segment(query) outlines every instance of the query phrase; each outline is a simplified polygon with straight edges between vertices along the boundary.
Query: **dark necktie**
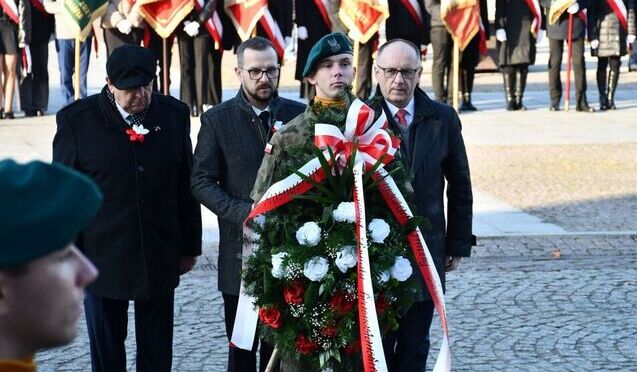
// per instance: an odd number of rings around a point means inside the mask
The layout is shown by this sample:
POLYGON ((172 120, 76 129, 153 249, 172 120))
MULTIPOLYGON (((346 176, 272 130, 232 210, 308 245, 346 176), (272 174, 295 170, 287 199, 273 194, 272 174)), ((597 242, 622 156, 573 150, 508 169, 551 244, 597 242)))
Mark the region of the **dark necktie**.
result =
POLYGON ((270 112, 268 111, 262 111, 259 115, 259 117, 263 126, 264 127, 267 134, 269 134, 270 130, 270 112))

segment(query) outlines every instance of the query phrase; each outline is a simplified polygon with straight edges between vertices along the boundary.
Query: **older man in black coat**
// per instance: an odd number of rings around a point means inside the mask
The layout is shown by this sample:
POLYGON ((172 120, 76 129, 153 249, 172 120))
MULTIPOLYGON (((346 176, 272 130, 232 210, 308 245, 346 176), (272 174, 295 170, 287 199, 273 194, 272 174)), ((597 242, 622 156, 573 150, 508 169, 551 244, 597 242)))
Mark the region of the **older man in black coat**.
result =
MULTIPOLYGON (((379 84, 378 96, 371 100, 376 110, 383 109, 391 126, 402 138, 400 150, 401 158, 409 165, 413 178, 415 214, 424 217, 430 225, 423 229, 423 234, 441 280, 444 286, 445 271, 455 270, 462 258, 470 255, 472 240, 472 194, 469 167, 458 116, 450 106, 433 101, 417 86, 422 72, 420 50, 417 46, 406 40, 394 39, 380 47, 375 67, 376 78, 379 84), (447 186, 447 218, 445 222, 444 194, 445 182, 447 186)), ((415 297, 415 302, 401 320, 399 329, 386 337, 384 344, 389 371, 424 371, 429 349, 429 330, 432 320, 434 304, 422 278, 418 275, 419 289, 415 297)))
POLYGON ((174 98, 151 93, 155 64, 152 52, 139 46, 125 45, 115 49, 107 62, 107 83, 102 92, 67 106, 57 113, 57 131, 53 143, 53 160, 70 166, 87 175, 95 181, 104 195, 104 203, 93 221, 78 238, 77 245, 93 261, 100 272, 99 278, 88 288, 84 305, 89 333, 93 371, 126 371, 126 355, 124 344, 126 338, 129 300, 134 300, 138 371, 170 371, 172 360, 173 301, 180 274, 190 271, 201 252, 201 222, 199 206, 188 190, 192 161, 192 149, 189 134, 190 128, 188 107, 174 98))
MULTIPOLYGON (((243 42, 237 50, 237 65, 234 69, 242 85, 236 97, 212 108, 202 116, 202 124, 198 137, 192 179, 192 191, 198 201, 218 216, 220 234, 218 273, 218 288, 223 294, 227 337, 230 338, 235 317, 241 280, 242 252, 242 225, 252 206, 250 195, 270 137, 282 125, 304 111, 304 104, 278 97, 277 90, 280 69, 274 47, 266 38, 256 37, 243 42)), ((255 371, 256 359, 255 350, 249 351, 233 348, 229 349, 228 371, 255 371)), ((262 344, 260 356, 262 372, 269 361, 272 348, 262 344)))

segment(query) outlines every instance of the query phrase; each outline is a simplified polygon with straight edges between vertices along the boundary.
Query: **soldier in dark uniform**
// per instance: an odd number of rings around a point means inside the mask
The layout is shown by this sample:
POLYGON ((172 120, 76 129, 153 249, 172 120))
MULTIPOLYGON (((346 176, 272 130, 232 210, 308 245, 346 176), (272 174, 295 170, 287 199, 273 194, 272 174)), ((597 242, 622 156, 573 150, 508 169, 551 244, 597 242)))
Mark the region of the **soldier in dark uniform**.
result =
POLYGON ((587 13, 588 19, 588 36, 591 41, 591 54, 598 57, 597 76, 597 84, 599 92, 601 111, 615 108, 614 98, 619 76, 621 63, 620 58, 628 53, 628 45, 632 44, 635 40, 636 29, 635 22, 635 12, 632 0, 623 0, 627 13, 626 24, 622 25, 617 16, 606 0, 592 0, 587 13))
MULTIPOLYGON (((31 60, 31 72, 25 77, 21 77, 19 89, 21 108, 27 117, 44 115, 48 107, 49 91, 48 60, 48 45, 55 27, 54 18, 51 14, 47 13, 43 7, 31 6, 31 42, 30 46, 31 60)), ((35 4, 41 4, 36 1, 35 4)))
MULTIPOLYGON (((284 48, 291 42, 291 38, 293 26, 293 4, 292 0, 281 0, 271 1, 268 1, 268 9, 271 13, 272 17, 279 27, 279 28, 284 39, 284 48)), ((273 42, 261 24, 257 23, 256 27, 257 31, 257 36, 261 36, 269 39, 273 42)), ((283 63, 282 58, 279 58, 279 64, 283 63)))
POLYGON ((586 77, 584 53, 584 41, 586 30, 586 15, 582 10, 588 6, 588 0, 579 0, 565 10, 557 11, 551 13, 551 5, 556 1, 552 0, 544 0, 541 5, 546 9, 547 21, 547 35, 549 39, 549 86, 551 102, 549 109, 557 112, 560 108, 560 101, 562 97, 562 84, 560 75, 564 45, 568 38, 568 32, 569 14, 572 14, 573 19, 572 42, 572 59, 574 74, 576 98, 576 110, 580 112, 594 112, 595 110, 588 105, 586 94, 586 77), (551 19, 551 14, 554 14, 554 23, 551 19))
POLYGON ((217 0, 207 0, 200 10, 195 9, 187 16, 183 23, 183 28, 179 29, 177 33, 179 47, 181 80, 180 91, 180 99, 189 106, 192 116, 197 117, 208 108, 219 103, 221 99, 221 85, 215 78, 221 75, 216 71, 221 69, 221 56, 223 52, 221 43, 217 43, 204 24, 211 19, 216 9, 217 0))
POLYGON ((527 110, 522 102, 528 73, 528 66, 534 64, 536 52, 536 37, 531 30, 535 17, 525 0, 496 0, 496 35, 498 50, 498 63, 503 72, 504 89, 507 106, 507 110, 527 110))
POLYGON ((385 21, 386 39, 390 40, 398 38, 410 41, 419 47, 423 56, 426 54, 426 48, 430 41, 430 32, 429 15, 426 10, 423 0, 417 0, 418 9, 408 9, 401 0, 389 0, 389 18, 385 21))
MULTIPOLYGON (((451 103, 453 99, 451 86, 453 81, 452 61, 453 39, 442 21, 440 11, 440 0, 425 0, 425 4, 430 17, 430 37, 434 50, 432 73, 432 83, 437 102, 447 102, 451 103), (445 76, 447 76, 447 85, 443 84, 445 76)), ((475 71, 476 67, 480 60, 480 33, 477 33, 460 55, 460 66, 459 87, 462 97, 461 111, 476 111, 471 101, 475 71)), ((483 21, 485 36, 488 41, 489 35, 487 20, 487 7, 486 0, 480 0, 480 16, 483 21)))
POLYGON ((324 17, 314 1, 300 0, 295 0, 295 10, 297 30, 297 40, 298 44, 295 73, 295 79, 301 81, 300 93, 300 97, 310 99, 314 97, 315 93, 314 85, 303 79, 303 71, 311 49, 315 43, 332 30, 332 24, 328 12, 324 17))

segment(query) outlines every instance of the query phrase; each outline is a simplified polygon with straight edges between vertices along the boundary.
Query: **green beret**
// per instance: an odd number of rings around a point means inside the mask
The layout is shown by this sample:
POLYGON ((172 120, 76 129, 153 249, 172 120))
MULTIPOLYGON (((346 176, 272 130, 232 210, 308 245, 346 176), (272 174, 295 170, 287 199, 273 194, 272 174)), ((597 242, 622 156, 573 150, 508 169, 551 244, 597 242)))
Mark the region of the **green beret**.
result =
POLYGON ((102 195, 96 184, 86 176, 60 164, 49 164, 39 161, 35 161, 25 164, 19 164, 12 160, 2 160, 0 164, 0 267, 14 266, 40 258, 54 251, 64 249, 86 227, 97 212, 102 200, 102 195))
POLYGON ((326 35, 319 40, 312 48, 309 53, 303 72, 303 76, 304 78, 311 74, 315 69, 317 64, 322 60, 327 57, 344 53, 353 54, 352 46, 347 36, 339 32, 335 32, 326 35))

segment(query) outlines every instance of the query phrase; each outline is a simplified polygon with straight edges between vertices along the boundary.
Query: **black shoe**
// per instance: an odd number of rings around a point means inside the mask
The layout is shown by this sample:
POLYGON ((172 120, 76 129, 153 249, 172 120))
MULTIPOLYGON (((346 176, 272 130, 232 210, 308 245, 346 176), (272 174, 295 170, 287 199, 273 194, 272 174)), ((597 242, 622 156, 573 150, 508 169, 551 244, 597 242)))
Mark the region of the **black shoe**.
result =
POLYGON ((197 107, 195 106, 194 105, 191 109, 191 116, 194 117, 198 117, 199 115, 199 111, 197 107))
POLYGON ((35 116, 36 116, 40 117, 45 115, 43 110, 38 110, 40 109, 36 110, 35 111, 35 116))
POLYGON ((2 118, 5 119, 14 119, 15 117, 14 118, 14 113, 12 112, 5 112, 3 113, 2 114, 2 118))
POLYGON ((576 106, 576 111, 579 112, 584 112, 591 113, 595 112, 595 109, 591 107, 585 102, 581 104, 576 106))
POLYGON ((559 104, 551 104, 549 108, 549 111, 553 112, 560 111, 560 109, 559 104))
POLYGON ((36 116, 36 110, 24 110, 25 114, 25 117, 32 117, 36 116))

